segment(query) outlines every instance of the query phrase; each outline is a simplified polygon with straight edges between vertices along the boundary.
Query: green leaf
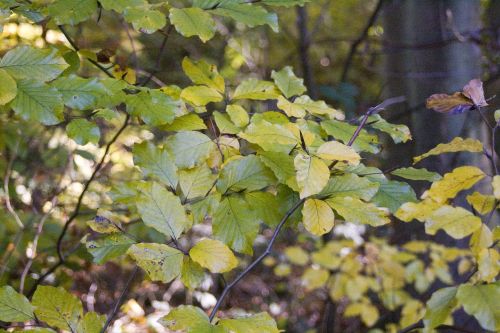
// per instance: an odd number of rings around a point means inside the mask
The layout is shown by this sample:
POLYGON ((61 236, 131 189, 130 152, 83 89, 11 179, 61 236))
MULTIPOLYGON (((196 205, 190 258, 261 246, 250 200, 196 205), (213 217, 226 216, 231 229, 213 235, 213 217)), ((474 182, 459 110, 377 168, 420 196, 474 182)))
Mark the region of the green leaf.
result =
POLYGON ((34 319, 33 307, 25 296, 16 292, 13 288, 7 285, 7 286, 0 287, 0 321, 7 322, 23 322, 34 319))
POLYGON ((444 323, 448 318, 457 304, 456 296, 458 288, 456 287, 448 287, 440 289, 433 293, 426 305, 426 310, 424 318, 424 324, 426 329, 431 329, 436 327, 444 323))
POLYGON ((252 122, 243 133, 239 133, 239 136, 247 141, 258 145, 266 151, 273 151, 287 153, 287 154, 298 144, 298 140, 290 130, 284 126, 276 124, 273 124, 264 120, 261 120, 256 123, 252 122))
POLYGON ((59 288, 48 286, 38 286, 38 287, 33 296, 32 303, 35 307, 35 314, 39 320, 46 322, 47 324, 63 330, 75 332, 77 328, 79 320, 83 317, 83 308, 80 300, 75 296, 60 287, 59 288))
POLYGON ((185 230, 189 223, 185 212, 179 198, 157 183, 152 183, 152 185, 147 189, 143 191, 142 195, 138 198, 136 203, 138 211, 145 224, 174 239, 178 238, 181 233, 185 230))
POLYGON ((211 271, 213 273, 222 273, 230 271, 236 267, 238 263, 237 259, 229 248, 221 242, 217 240, 207 239, 203 239, 190 249, 189 254, 192 260, 211 271))
POLYGON ((88 109, 94 106, 100 96, 105 91, 105 87, 95 79, 86 79, 75 76, 68 77, 62 77, 54 81, 51 85, 56 88, 62 95, 63 101, 65 105, 73 109, 82 110, 88 109))
POLYGON ((233 104, 227 106, 226 111, 229 116, 231 120, 236 126, 241 127, 248 125, 249 121, 249 117, 248 113, 244 108, 239 105, 233 104))
POLYGON ((47 7, 49 16, 53 17, 57 25, 62 25, 66 24, 75 25, 80 22, 86 21, 93 13, 97 11, 97 0, 56 0, 47 7))
POLYGON ((277 6, 290 7, 298 5, 298 6, 302 6, 306 3, 312 1, 310 0, 262 0, 262 4, 263 3, 270 6, 277 6))
POLYGON ((400 168, 393 171, 390 173, 393 175, 407 179, 414 180, 423 180, 433 182, 441 179, 442 177, 441 175, 435 172, 431 172, 424 168, 419 169, 411 167, 406 168, 400 168))
POLYGON ((348 222, 360 224, 367 224, 373 226, 379 226, 384 225, 390 222, 387 210, 378 207, 371 203, 366 203, 357 198, 347 197, 334 197, 325 200, 332 208, 348 222))
POLYGON ((207 128, 203 121, 201 117, 194 113, 190 113, 185 115, 178 117, 170 124, 166 125, 162 125, 160 128, 166 131, 190 131, 203 130, 207 128))
POLYGON ((144 175, 145 176, 152 175, 174 190, 177 186, 178 182, 177 167, 174 163, 174 160, 166 149, 163 149, 153 145, 152 143, 146 141, 142 143, 134 145, 133 150, 133 154, 134 164, 140 167, 144 175))
POLYGON ((305 250, 298 246, 289 246, 284 250, 285 255, 291 263, 297 265, 302 266, 306 265, 309 261, 309 257, 307 252, 305 252, 305 250))
POLYGON ((255 214, 257 219, 262 222, 270 226, 277 226, 281 220, 282 216, 280 209, 280 204, 277 197, 271 193, 258 191, 256 192, 246 192, 244 195, 246 201, 250 206, 252 210, 255 214))
POLYGON ((223 100, 223 96, 215 89, 205 86, 191 86, 182 90, 180 97, 184 100, 196 106, 204 106, 212 102, 219 102, 223 100))
POLYGON ((276 87, 273 82, 259 80, 251 78, 244 81, 237 87, 233 94, 232 99, 237 100, 241 99, 262 100, 275 99, 280 95, 276 87))
POLYGON ((425 221, 425 229, 427 234, 434 235, 440 229, 444 230, 447 234, 456 239, 461 239, 471 234, 481 227, 481 219, 462 207, 455 207, 444 205, 432 213, 425 221))
MULTIPOLYGON (((353 126, 345 122, 341 122, 336 120, 328 120, 321 122, 321 127, 325 130, 327 134, 332 136, 336 139, 341 141, 346 144, 347 144, 355 132, 358 126, 353 126)), ((378 153, 380 150, 377 136, 370 134, 365 130, 361 130, 359 135, 354 142, 352 146, 356 151, 364 151, 372 153, 378 153)))
POLYGON ((183 131, 169 137, 166 142, 165 146, 172 154, 175 158, 176 165, 180 168, 191 168, 204 162, 209 156, 212 151, 217 148, 215 144, 207 135, 193 131, 183 131))
POLYGON ((273 70, 271 76, 278 87, 285 97, 289 98, 296 95, 300 95, 304 93, 307 89, 304 85, 303 80, 296 77, 293 70, 290 66, 286 66, 281 70, 277 72, 273 70))
POLYGON ((197 36, 204 42, 209 40, 215 36, 215 22, 207 12, 199 8, 194 7, 192 8, 170 8, 170 20, 180 34, 186 37, 197 36))
POLYGON ((17 94, 17 86, 16 82, 5 70, 1 69, 0 70, 0 82, 2 82, 2 85, 0 85, 0 105, 4 105, 11 101, 13 99, 14 99, 17 94))
POLYGON ((370 123, 370 127, 374 128, 389 134, 395 143, 404 143, 412 139, 412 137, 409 129, 406 125, 402 125, 392 124, 383 119, 380 115, 376 114, 368 118, 368 123, 370 123))
POLYGON ((199 264, 195 262, 188 256, 184 256, 183 261, 181 272, 181 281, 188 289, 192 290, 198 287, 203 281, 205 274, 204 270, 199 264))
POLYGON ((337 119, 342 120, 346 117, 342 112, 333 108, 329 106, 323 101, 313 101, 308 95, 303 95, 295 99, 292 104, 288 103, 281 98, 277 106, 287 113, 300 115, 304 114, 306 111, 314 115, 326 116, 337 119))
POLYGON ((298 191, 298 187, 295 172, 294 161, 293 157, 285 153, 275 152, 260 152, 258 155, 265 165, 271 169, 281 184, 285 184, 292 189, 298 191))
POLYGON ((15 112, 25 120, 32 120, 40 122, 45 125, 55 125, 62 119, 63 107, 61 96, 56 89, 48 86, 40 82, 22 79, 17 82, 17 86, 18 92, 16 98, 9 104, 15 112))
POLYGON ((417 200, 416 195, 413 189, 407 184, 403 182, 393 181, 380 181, 378 191, 374 197, 372 198, 372 202, 380 206, 389 208, 391 213, 395 213, 399 208, 403 204, 409 202, 416 202, 417 200))
POLYGON ((122 12, 129 7, 133 7, 142 5, 145 3, 144 0, 99 0, 99 1, 104 9, 109 10, 114 10, 121 13, 122 12))
POLYGON ((205 164, 196 167, 191 169, 183 170, 179 171, 179 182, 180 188, 183 194, 184 198, 191 199, 200 197, 204 197, 212 187, 218 175, 213 174, 211 169, 205 164))
POLYGON ((216 90, 221 93, 224 93, 225 89, 225 85, 224 78, 219 74, 215 65, 211 65, 202 60, 195 62, 187 57, 185 57, 182 62, 182 67, 186 75, 190 78, 193 83, 200 85, 205 85, 216 90))
POLYGON ((334 225, 334 220, 335 216, 332 210, 327 203, 321 200, 315 199, 306 200, 302 209, 303 223, 307 231, 308 231, 314 235, 318 236, 322 235, 331 231, 334 225))
POLYGON ((238 133, 242 130, 239 128, 232 122, 227 114, 223 114, 217 111, 216 110, 213 114, 215 122, 220 133, 227 134, 236 134, 238 133))
POLYGON ((106 321, 106 316, 104 315, 100 315, 95 312, 88 312, 79 323, 77 329, 77 333, 100 333, 106 321))
POLYGON ((296 172, 296 178, 298 186, 300 190, 300 198, 304 198, 316 194, 320 193, 327 184, 330 176, 330 171, 326 165, 321 159, 304 154, 298 154, 294 160, 294 164, 296 172))
POLYGON ((217 190, 221 193, 227 193, 228 191, 239 192, 244 190, 249 191, 257 191, 274 183, 275 179, 272 173, 258 157, 254 155, 249 155, 244 157, 235 159, 227 162, 221 170, 217 184, 217 190))
POLYGON ((152 10, 148 3, 143 5, 134 7, 127 7, 124 13, 125 20, 133 25, 134 29, 148 34, 151 34, 158 30, 162 29, 166 25, 167 21, 165 15, 160 11, 156 10, 152 10))
POLYGON ((58 55, 56 49, 36 49, 30 46, 19 46, 6 53, 4 57, 0 61, 0 68, 4 70, 16 80, 25 79, 30 79, 44 82, 53 80, 58 76, 69 66, 60 55, 58 55))
POLYGON ((459 288, 456 296, 459 302, 464 308, 465 312, 475 317, 483 328, 487 330, 496 331, 500 330, 500 308, 498 305, 498 301, 500 298, 500 282, 495 283, 480 285, 463 284, 459 288))
POLYGON ((118 233, 114 233, 95 240, 89 241, 85 241, 85 243, 87 250, 93 257, 94 263, 99 264, 103 264, 110 260, 118 257, 126 253, 130 246, 136 242, 126 235, 118 233))
POLYGON ((370 200, 377 192, 379 188, 379 183, 375 182, 370 182, 368 179, 360 177, 354 174, 348 173, 340 176, 332 176, 329 180, 326 186, 319 195, 321 197, 338 197, 347 196, 360 198, 366 201, 370 200))
POLYGON ((219 205, 213 217, 213 233, 215 238, 223 242, 232 249, 238 252, 251 255, 253 251, 252 247, 253 242, 259 230, 259 222, 256 218, 254 213, 247 202, 238 196, 230 196, 223 199, 219 205))
POLYGON ((178 277, 181 273, 181 268, 183 261, 183 253, 167 245, 152 243, 141 243, 132 245, 127 252, 137 263, 140 267, 146 271, 151 280, 167 283, 178 277))
POLYGON ((182 305, 171 310, 168 315, 161 319, 160 323, 169 329, 175 331, 182 330, 188 333, 217 333, 215 332, 223 333, 222 329, 213 327, 210 323, 209 318, 200 308, 188 305, 182 305))
POLYGON ((226 329, 231 332, 252 333, 279 333, 280 331, 277 327, 277 325, 273 318, 266 312, 262 312, 257 314, 248 316, 231 319, 221 319, 218 324, 226 329))
POLYGON ((307 291, 310 291, 319 288, 323 287, 327 282, 330 275, 328 271, 324 269, 318 268, 307 268, 301 278, 302 283, 307 291))
POLYGON ((267 12, 263 7, 255 5, 242 3, 221 2, 221 3, 216 9, 211 11, 215 14, 232 18, 237 22, 243 23, 250 27, 253 27, 266 24, 270 26, 275 32, 279 32, 278 19, 276 14, 267 12))
POLYGON ((445 153, 466 151, 471 152, 483 152, 483 147, 482 143, 478 140, 469 138, 465 139, 459 137, 455 137, 451 142, 447 143, 438 144, 437 146, 426 153, 413 158, 415 164, 428 157, 438 155, 445 153))
POLYGON ((145 123, 151 126, 157 126, 172 123, 176 113, 180 108, 180 102, 174 100, 166 94, 158 90, 146 90, 134 95, 127 95, 126 99, 127 111, 132 115, 140 117, 145 123))
POLYGON ((70 121, 66 127, 67 135, 74 140, 77 144, 82 145, 86 144, 90 142, 93 143, 98 144, 100 137, 100 132, 99 128, 96 124, 89 121, 85 119, 75 119, 70 121))

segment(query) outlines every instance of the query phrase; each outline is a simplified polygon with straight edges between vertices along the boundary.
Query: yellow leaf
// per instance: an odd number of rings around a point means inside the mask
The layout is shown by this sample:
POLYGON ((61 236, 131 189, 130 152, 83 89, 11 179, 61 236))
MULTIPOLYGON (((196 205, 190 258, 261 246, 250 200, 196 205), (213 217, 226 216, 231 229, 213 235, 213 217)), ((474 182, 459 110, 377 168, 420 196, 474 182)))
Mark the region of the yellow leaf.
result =
POLYGON ((490 247, 493 243, 493 234, 489 228, 486 224, 481 224, 480 228, 474 232, 470 240, 470 245, 471 251, 475 254, 479 253, 481 250, 490 247))
POLYGON ((231 250, 223 243, 217 240, 207 239, 203 239, 194 246, 189 252, 189 254, 193 261, 208 269, 213 273, 222 273, 230 271, 238 265, 238 261, 231 250))
POLYGON ((180 97, 184 100, 197 106, 203 106, 211 102, 218 102, 223 100, 223 97, 216 89, 205 86, 191 86, 182 90, 180 97))
POLYGON ((366 326, 370 327, 376 323, 379 317, 379 313, 378 309, 374 306, 370 304, 365 304, 363 307, 361 315, 361 319, 366 326))
POLYGON ((493 177, 493 179, 492 184, 494 197, 498 200, 500 200, 500 175, 497 175, 493 177))
POLYGON ((467 196, 467 202, 472 205, 473 208, 479 213, 483 215, 487 214, 488 213, 494 209, 495 205, 495 197, 487 195, 482 194, 478 192, 474 192, 473 194, 467 196))
POLYGON ((324 269, 320 269, 308 268, 304 273, 302 276, 302 284, 305 286, 306 290, 311 290, 319 288, 325 285, 330 275, 328 271, 324 269))
POLYGON ((294 160, 294 164, 296 172, 296 177, 297 183, 300 189, 300 198, 304 198, 319 193, 327 185, 330 175, 330 171, 325 163, 321 159, 304 154, 298 154, 294 160))
POLYGON ((284 253, 290 262, 296 265, 302 266, 308 263, 309 259, 308 255, 301 247, 297 246, 292 246, 286 248, 284 253))
POLYGON ((277 107, 282 110, 290 117, 303 118, 306 114, 306 110, 301 106, 293 103, 289 101, 284 97, 283 96, 279 96, 278 98, 277 107))
POLYGON ((405 203, 396 211, 395 216, 399 219, 405 222, 409 222, 415 219, 421 222, 423 222, 437 209, 443 205, 430 199, 426 199, 417 203, 411 202, 405 203))
POLYGON ((242 106, 234 104, 227 106, 226 111, 228 114, 231 120, 236 126, 241 127, 246 126, 249 122, 249 117, 248 113, 242 106))
POLYGON ((384 225, 390 222, 387 209, 375 206, 373 203, 367 203, 357 198, 347 197, 333 197, 325 200, 330 207, 331 207, 348 222, 359 224, 368 224, 372 226, 379 226, 384 225))
POLYGON ((479 252, 477 260, 478 264, 478 273, 480 279, 486 282, 493 282, 500 271, 500 256, 497 250, 493 248, 489 249, 483 249, 479 252))
POLYGON ((324 159, 332 161, 345 161, 349 164, 355 166, 359 164, 361 159, 360 155, 352 148, 337 141, 330 141, 323 144, 318 148, 317 152, 317 156, 324 159))
POLYGON ((443 229, 447 234, 456 239, 461 239, 471 234, 481 227, 481 219, 470 212, 464 208, 445 205, 438 209, 426 219, 425 226, 426 232, 431 235, 434 235, 439 229, 443 229))
POLYGON ((433 199, 438 202, 443 203, 449 199, 453 198, 461 191, 471 187, 485 176, 485 175, 479 168, 470 166, 463 166, 455 169, 451 172, 444 175, 442 179, 433 183, 429 191, 428 190, 422 198, 428 197, 433 199))
POLYGON ((191 79, 193 83, 201 85, 205 85, 209 87, 217 90, 221 93, 224 93, 225 89, 225 83, 223 77, 219 74, 216 66, 209 64, 202 60, 195 62, 187 57, 185 57, 182 62, 182 67, 187 76, 191 79))
POLYGON ((321 200, 315 199, 306 200, 302 210, 303 220, 304 225, 306 229, 311 233, 318 236, 322 235, 329 232, 333 228, 334 224, 334 214, 332 210, 327 203, 321 200))
POLYGON ((136 74, 134 70, 130 68, 122 68, 118 65, 117 65, 113 67, 113 76, 117 79, 121 79, 125 81, 130 84, 135 84, 136 82, 136 74))
POLYGON ((416 157, 414 157, 414 164, 415 164, 426 158, 430 156, 437 155, 444 153, 465 151, 472 152, 483 152, 483 147, 481 142, 477 140, 468 138, 464 139, 459 137, 455 137, 451 142, 443 144, 438 144, 437 146, 426 153, 416 157))

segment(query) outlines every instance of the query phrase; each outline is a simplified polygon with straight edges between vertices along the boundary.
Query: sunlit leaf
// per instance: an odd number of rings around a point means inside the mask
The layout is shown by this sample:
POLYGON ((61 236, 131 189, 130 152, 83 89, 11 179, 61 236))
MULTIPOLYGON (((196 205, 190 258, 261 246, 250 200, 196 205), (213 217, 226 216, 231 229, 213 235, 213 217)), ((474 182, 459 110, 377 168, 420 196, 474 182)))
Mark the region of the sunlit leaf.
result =
POLYGON ((16 82, 5 70, 1 69, 0 70, 0 82, 2 82, 2 85, 0 87, 0 105, 4 105, 11 101, 13 99, 14 99, 17 93, 17 86, 16 82))
POLYGON ((238 100, 239 99, 264 100, 271 99, 275 99, 279 96, 279 92, 273 82, 259 80, 255 79, 249 79, 242 82, 236 89, 232 97, 232 99, 238 100))
POLYGON ((467 202, 479 213, 483 215, 487 214, 492 211, 495 207, 495 197, 490 195, 485 195, 478 192, 474 192, 466 197, 467 202))
POLYGON ((482 327, 487 330, 496 331, 500 330, 500 307, 498 307, 498 301, 500 298, 500 282, 482 285, 463 284, 459 288, 456 296, 459 303, 463 306, 466 313, 474 316, 482 327))
POLYGON ((300 95, 304 93, 307 89, 304 85, 304 80, 296 77, 293 70, 289 65, 278 71, 272 71, 271 76, 278 87, 285 97, 289 98, 296 95, 300 95))
POLYGON ((146 271, 151 280, 156 281, 160 281, 166 283, 171 281, 181 274, 181 268, 183 261, 183 253, 167 245, 152 243, 141 243, 132 245, 127 252, 137 263, 140 267, 146 271))
POLYGON ((447 143, 439 144, 434 148, 430 150, 426 153, 413 158, 414 164, 419 162, 424 159, 430 156, 439 155, 444 153, 457 152, 467 151, 468 152, 483 152, 483 146, 481 142, 475 139, 468 138, 464 139, 460 137, 455 137, 451 142, 447 143))
POLYGON ((81 301, 75 296, 60 287, 58 288, 50 286, 38 286, 33 296, 32 303, 35 307, 35 314, 39 320, 43 321, 52 326, 65 330, 75 332, 77 328, 79 320, 83 317, 83 307, 81 301))
POLYGON ((190 78, 193 83, 200 85, 205 85, 211 88, 215 89, 221 93, 224 93, 225 89, 225 85, 224 78, 219 74, 215 65, 211 65, 202 60, 195 62, 187 57, 185 57, 182 62, 182 67, 186 75, 190 78))
POLYGON ((7 286, 0 287, 0 320, 4 322, 23 322, 34 319, 33 307, 25 296, 16 292, 11 286, 5 285, 7 286))
POLYGON ((320 193, 327 184, 330 176, 330 171, 324 162, 318 158, 303 154, 298 154, 294 160, 294 164, 296 172, 296 178, 298 186, 300 190, 300 197, 303 198, 320 193))
POLYGON ((298 140, 290 130, 284 126, 276 124, 273 124, 264 120, 261 120, 256 123, 252 122, 243 133, 238 134, 240 137, 250 142, 258 145, 266 151, 271 151, 288 153, 298 144, 298 140))
POLYGON ((230 271, 237 266, 238 262, 237 259, 228 247, 218 240, 207 239, 203 239, 190 249, 189 254, 193 261, 208 269, 213 273, 222 273, 230 271))
POLYGON ((183 131, 171 136, 167 139, 165 146, 172 154, 175 158, 176 165, 180 168, 191 168, 204 162, 210 154, 212 150, 216 149, 215 143, 207 136, 201 133, 193 131, 183 131))
POLYGON ((328 141, 319 147, 316 153, 318 157, 331 161, 344 161, 352 165, 358 165, 361 159, 360 155, 352 148, 341 143, 337 141, 328 141))
POLYGON ((481 169, 471 166, 464 166, 454 169, 452 172, 445 174, 443 178, 433 183, 426 196, 438 202, 443 203, 450 199, 454 198, 460 191, 467 189, 471 187, 485 176, 481 169))
POLYGON ((316 199, 309 199, 306 200, 302 209, 303 223, 306 229, 311 233, 318 236, 322 235, 329 232, 333 228, 334 224, 334 220, 335 216, 331 208, 324 201, 316 199))
POLYGON ((214 102, 219 102, 223 100, 223 97, 216 89, 205 86, 191 86, 182 90, 181 95, 180 95, 182 99, 194 105, 199 106, 204 106, 209 103, 214 102))
POLYGON ((205 11, 199 8, 194 7, 192 8, 171 8, 169 17, 178 32, 186 37, 197 36, 204 42, 210 40, 215 35, 215 23, 211 16, 205 11))
POLYGON ((366 203, 357 198, 347 197, 333 197, 325 200, 332 208, 348 222, 358 223, 359 224, 367 224, 373 226, 380 226, 390 222, 387 210, 378 207, 371 203, 366 203))
POLYGON ((471 234, 481 227, 481 219, 470 212, 464 208, 445 205, 436 210, 428 217, 426 219, 425 225, 426 233, 433 235, 440 229, 444 230, 447 234, 456 239, 461 239, 471 234))

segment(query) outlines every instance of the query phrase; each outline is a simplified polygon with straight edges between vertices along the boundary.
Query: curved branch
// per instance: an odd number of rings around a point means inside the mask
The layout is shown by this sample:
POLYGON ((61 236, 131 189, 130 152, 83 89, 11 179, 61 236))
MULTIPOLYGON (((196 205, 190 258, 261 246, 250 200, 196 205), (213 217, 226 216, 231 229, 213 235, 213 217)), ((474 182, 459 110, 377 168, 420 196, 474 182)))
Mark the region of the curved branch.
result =
POLYGON ((278 225, 275 230, 264 252, 248 266, 244 270, 238 274, 238 276, 225 287, 217 302, 212 311, 209 317, 210 321, 212 321, 225 298, 229 293, 234 286, 242 279, 256 266, 266 257, 270 254, 273 246, 276 240, 279 233, 288 219, 305 201, 305 199, 301 199, 291 208, 287 212, 278 225))

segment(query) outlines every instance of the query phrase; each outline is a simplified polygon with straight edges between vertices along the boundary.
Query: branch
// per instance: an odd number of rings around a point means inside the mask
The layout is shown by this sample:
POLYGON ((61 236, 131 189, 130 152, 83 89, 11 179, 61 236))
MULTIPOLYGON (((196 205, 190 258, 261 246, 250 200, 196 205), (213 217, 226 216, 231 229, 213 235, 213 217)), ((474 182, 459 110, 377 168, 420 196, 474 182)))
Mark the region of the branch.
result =
POLYGON ((383 6, 384 0, 379 0, 374 11, 373 12, 359 37, 353 42, 350 48, 341 76, 340 81, 345 82, 348 76, 348 72, 349 72, 353 59, 358 47, 367 36, 369 30, 375 22, 383 6))
POLYGON ((83 189, 77 201, 76 207, 73 212, 70 216, 66 221, 61 232, 57 241, 57 251, 59 259, 48 271, 37 280, 32 288, 28 294, 28 295, 32 295, 37 286, 45 280, 45 278, 53 272, 60 266, 65 263, 65 256, 62 250, 62 242, 66 234, 68 229, 77 216, 79 215, 82 203, 83 198, 100 170, 103 166, 106 159, 109 153, 111 147, 116 141, 128 125, 129 123, 130 115, 126 114, 125 120, 123 124, 116 133, 106 146, 104 153, 99 163, 96 165, 92 174, 85 184, 83 189))
POLYGON ((12 171, 12 167, 17 155, 17 151, 19 146, 20 140, 17 140, 14 150, 8 162, 5 173, 4 180, 5 203, 7 210, 13 217, 20 230, 24 230, 24 225, 20 218, 13 208, 10 199, 9 188, 9 184, 12 171))
POLYGON ((304 203, 305 199, 301 199, 291 208, 287 212, 278 225, 274 231, 272 236, 264 252, 248 266, 244 270, 238 274, 238 276, 225 287, 222 293, 212 311, 209 318, 211 322, 214 318, 223 301, 233 287, 242 279, 256 266, 266 257, 270 254, 273 246, 276 240, 279 233, 290 216, 304 203))
POLYGON ((110 315, 109 315, 105 324, 101 331, 101 333, 105 333, 107 329, 111 323, 114 318, 117 314, 121 304, 122 304, 124 299, 131 284, 133 280, 137 274, 139 270, 137 266, 136 266, 129 277, 129 278, 126 283, 124 288, 121 293, 113 308, 113 310, 110 315))

